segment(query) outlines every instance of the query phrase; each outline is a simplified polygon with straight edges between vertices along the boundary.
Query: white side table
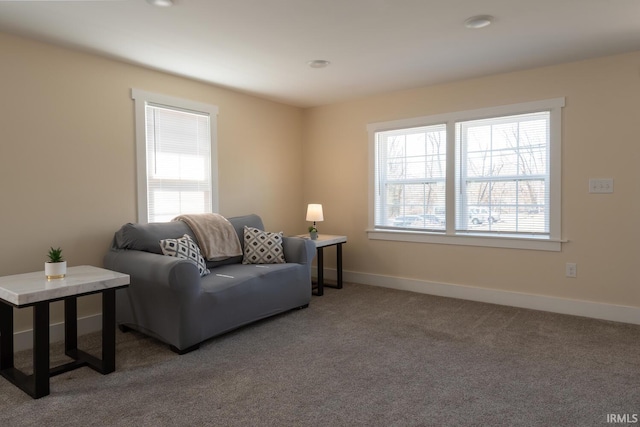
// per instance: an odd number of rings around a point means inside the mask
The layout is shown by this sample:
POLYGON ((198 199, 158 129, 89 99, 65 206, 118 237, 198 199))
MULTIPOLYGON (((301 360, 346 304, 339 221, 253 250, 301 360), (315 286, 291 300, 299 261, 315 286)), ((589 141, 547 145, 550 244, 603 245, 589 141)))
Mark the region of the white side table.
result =
MULTIPOLYGON (((319 234, 317 240, 311 240, 316 246, 318 259, 317 264, 317 291, 315 295, 319 296, 323 295, 325 286, 338 289, 342 289, 343 285, 342 258, 342 245, 348 241, 346 236, 335 235, 319 234), (323 249, 330 246, 336 246, 337 284, 335 285, 324 285, 323 262, 323 249)), ((295 236, 310 240, 310 238, 308 234, 295 236)))
POLYGON ((43 271, 31 273, 0 277, 0 374, 35 399, 48 395, 50 391, 49 383, 50 377, 87 365, 103 375, 115 371, 115 290, 129 285, 129 275, 91 266, 68 267, 66 277, 62 279, 47 280, 43 271), (94 293, 102 293, 102 358, 99 359, 77 348, 77 297, 94 293), (13 307, 19 308, 33 306, 33 374, 28 376, 14 366, 13 326, 13 307), (50 369, 49 344, 49 303, 58 300, 64 300, 65 312, 65 354, 75 360, 50 369))

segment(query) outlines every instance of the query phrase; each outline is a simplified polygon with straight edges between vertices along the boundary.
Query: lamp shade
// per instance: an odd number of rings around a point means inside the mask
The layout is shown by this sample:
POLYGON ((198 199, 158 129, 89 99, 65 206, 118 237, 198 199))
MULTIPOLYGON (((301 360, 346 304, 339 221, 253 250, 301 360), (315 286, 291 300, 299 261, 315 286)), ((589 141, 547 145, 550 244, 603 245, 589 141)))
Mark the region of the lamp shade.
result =
POLYGON ((323 212, 322 205, 320 204, 309 204, 307 209, 306 220, 309 221, 323 221, 323 212))

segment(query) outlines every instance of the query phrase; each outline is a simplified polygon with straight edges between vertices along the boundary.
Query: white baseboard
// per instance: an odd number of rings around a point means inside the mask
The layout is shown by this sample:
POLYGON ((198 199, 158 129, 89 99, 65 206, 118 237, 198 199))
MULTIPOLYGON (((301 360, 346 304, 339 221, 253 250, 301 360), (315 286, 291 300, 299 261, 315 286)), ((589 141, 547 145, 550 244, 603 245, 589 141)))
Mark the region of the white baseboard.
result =
MULTIPOLYGON (((567 299, 483 288, 462 285, 438 283, 412 279, 347 271, 343 271, 343 281, 348 282, 427 294, 482 302, 551 312, 640 325, 640 308, 634 307, 567 299)), ((97 314, 78 319, 78 336, 102 330, 102 314, 97 314)), ((14 333, 14 350, 19 351, 33 348, 33 334, 32 329, 14 333)), ((62 341, 64 337, 64 322, 51 325, 50 330, 50 342, 62 341)), ((337 274, 335 269, 325 268, 324 277, 330 280, 336 280, 337 274)), ((312 270, 315 276, 316 270, 313 266, 312 270)))
MULTIPOLYGON (((347 271, 343 271, 343 281, 434 295, 523 308, 599 319, 640 325, 640 308, 635 307, 585 301, 499 290, 452 284, 438 283, 419 280, 347 271)), ((325 269, 324 274, 327 279, 335 280, 337 276, 335 269, 325 269)), ((314 267, 313 272, 317 272, 314 267)))
MULTIPOLYGON (((98 314, 89 316, 80 318, 79 317, 77 325, 78 335, 83 335, 102 330, 102 315, 98 314)), ((33 348, 33 332, 32 329, 14 333, 14 351, 20 351, 33 348)), ((61 322, 50 325, 50 343, 56 342, 64 340, 64 322, 61 322)))

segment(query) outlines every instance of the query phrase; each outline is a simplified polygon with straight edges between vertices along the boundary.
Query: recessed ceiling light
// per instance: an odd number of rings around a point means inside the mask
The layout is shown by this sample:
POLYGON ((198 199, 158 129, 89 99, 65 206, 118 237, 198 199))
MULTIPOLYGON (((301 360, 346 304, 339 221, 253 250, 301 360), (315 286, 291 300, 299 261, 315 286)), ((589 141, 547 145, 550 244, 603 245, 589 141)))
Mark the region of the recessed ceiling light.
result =
POLYGON ((312 60, 307 62, 307 64, 312 68, 324 68, 330 65, 330 61, 326 60, 312 60))
POLYGON ((174 1, 172 0, 147 0, 148 3, 154 6, 159 7, 170 7, 174 5, 174 1))
POLYGON ((478 15, 467 19, 464 23, 465 26, 470 29, 477 29, 486 27, 490 25, 493 21, 493 16, 487 15, 478 15))

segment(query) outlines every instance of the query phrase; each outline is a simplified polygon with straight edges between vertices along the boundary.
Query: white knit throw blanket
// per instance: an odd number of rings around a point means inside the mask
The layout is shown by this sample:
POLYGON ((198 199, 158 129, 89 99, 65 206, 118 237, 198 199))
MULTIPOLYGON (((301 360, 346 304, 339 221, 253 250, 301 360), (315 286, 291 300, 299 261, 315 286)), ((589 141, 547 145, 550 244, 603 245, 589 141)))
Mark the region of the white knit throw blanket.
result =
POLYGON ((203 214, 190 214, 180 215, 174 218, 173 221, 183 221, 191 228, 199 244, 203 257, 209 261, 217 261, 229 258, 235 256, 242 255, 242 250, 238 236, 232 224, 220 214, 212 213, 205 213, 203 214))

